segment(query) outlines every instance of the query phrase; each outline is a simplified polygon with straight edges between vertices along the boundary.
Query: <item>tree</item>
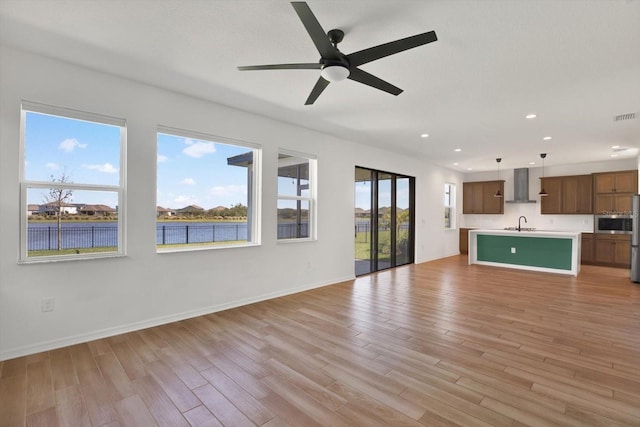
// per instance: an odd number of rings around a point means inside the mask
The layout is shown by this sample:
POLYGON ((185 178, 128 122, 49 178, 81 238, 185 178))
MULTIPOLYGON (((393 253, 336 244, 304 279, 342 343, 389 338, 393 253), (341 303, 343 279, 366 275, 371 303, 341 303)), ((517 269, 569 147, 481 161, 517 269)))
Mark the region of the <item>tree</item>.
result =
MULTIPOLYGON (((45 203, 53 208, 57 219, 57 247, 58 251, 62 251, 62 214, 66 206, 68 206, 72 199, 73 190, 61 187, 57 187, 49 190, 49 194, 45 196, 45 203)), ((51 178, 52 182, 58 184, 66 184, 70 183, 69 176, 63 171, 60 177, 56 179, 52 174, 51 178)))

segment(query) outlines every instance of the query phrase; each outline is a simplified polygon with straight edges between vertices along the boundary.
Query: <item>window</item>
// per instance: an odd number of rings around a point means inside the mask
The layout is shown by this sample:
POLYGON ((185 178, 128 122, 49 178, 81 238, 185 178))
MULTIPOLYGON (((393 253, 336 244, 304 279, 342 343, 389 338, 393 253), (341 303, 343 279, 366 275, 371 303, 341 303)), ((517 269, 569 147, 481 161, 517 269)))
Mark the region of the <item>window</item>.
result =
POLYGON ((316 196, 315 181, 316 159, 312 156, 280 150, 278 160, 278 169, 277 186, 278 190, 277 211, 277 240, 296 240, 305 239, 310 240, 315 239, 315 222, 316 196))
POLYGON ((101 257, 124 255, 125 148, 126 138, 125 120, 106 116, 29 102, 23 102, 21 114, 21 208, 22 212, 21 227, 20 261, 24 262, 101 257))
POLYGON ((455 184, 445 183, 444 186, 444 219, 445 229, 455 229, 456 226, 455 221, 455 184))
POLYGON ((163 127, 159 127, 157 137, 157 168, 156 247, 159 252, 205 249, 260 244, 258 184, 260 157, 260 150, 257 145, 194 132, 163 127))

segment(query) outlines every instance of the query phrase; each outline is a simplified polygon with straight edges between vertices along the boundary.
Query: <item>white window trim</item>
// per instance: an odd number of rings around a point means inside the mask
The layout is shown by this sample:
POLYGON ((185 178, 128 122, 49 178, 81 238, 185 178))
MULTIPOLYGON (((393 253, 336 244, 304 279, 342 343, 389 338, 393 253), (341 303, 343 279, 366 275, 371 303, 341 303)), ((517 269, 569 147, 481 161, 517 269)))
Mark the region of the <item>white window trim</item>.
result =
MULTIPOLYGON (((157 133, 184 138, 189 138, 230 145, 238 146, 253 150, 252 183, 250 197, 253 203, 252 210, 251 232, 252 240, 243 244, 239 244, 195 245, 192 247, 187 246, 178 248, 163 248, 159 249, 156 244, 156 253, 163 254, 181 252, 199 251, 240 248, 260 246, 262 237, 261 231, 262 205, 262 175, 261 171, 262 161, 262 145, 246 141, 199 132, 161 125, 158 125, 156 136, 156 152, 157 150, 157 133)), ((156 191, 157 189, 157 169, 156 171, 156 191)), ((158 221, 154 221, 155 228, 158 221)))
POLYGON ((450 221, 451 227, 444 227, 445 231, 452 230, 457 230, 456 209, 457 211, 456 194, 457 188, 455 183, 449 182, 445 182, 445 185, 449 185, 451 189, 451 193, 449 198, 450 200, 450 204, 444 206, 445 208, 450 207, 450 221))
POLYGON ((20 137, 19 167, 20 185, 20 250, 18 262, 24 264, 104 258, 121 257, 126 255, 126 154, 127 127, 125 119, 94 113, 23 100, 21 104, 20 137), (30 181, 25 179, 25 139, 26 117, 27 112, 31 112, 91 122, 100 124, 116 126, 120 128, 120 150, 119 185, 107 185, 45 182, 41 181, 30 181), (80 255, 57 255, 34 257, 28 257, 27 236, 28 219, 27 210, 27 192, 28 188, 66 188, 75 190, 104 191, 118 193, 118 249, 114 252, 84 253, 80 255))
MULTIPOLYGON (((286 149, 278 148, 278 155, 283 154, 289 156, 307 159, 309 162, 309 197, 295 196, 289 196, 276 194, 276 205, 278 200, 309 201, 309 226, 308 224, 309 237, 297 238, 278 239, 276 230, 276 239, 277 243, 284 243, 309 242, 317 240, 317 156, 312 154, 305 153, 286 149)), ((276 169, 276 193, 278 190, 278 174, 276 169)), ((277 166, 277 170, 281 165, 278 159, 277 166)))

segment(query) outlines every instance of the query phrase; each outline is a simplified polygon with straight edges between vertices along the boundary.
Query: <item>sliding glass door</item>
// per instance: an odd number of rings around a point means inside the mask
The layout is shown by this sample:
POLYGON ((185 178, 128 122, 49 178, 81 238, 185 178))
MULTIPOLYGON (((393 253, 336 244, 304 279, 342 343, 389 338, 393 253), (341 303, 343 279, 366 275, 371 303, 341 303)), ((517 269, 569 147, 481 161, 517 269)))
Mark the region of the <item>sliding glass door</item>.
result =
POLYGON ((414 178, 396 174, 358 167, 355 167, 355 210, 354 215, 355 247, 355 268, 356 276, 414 262, 414 178))

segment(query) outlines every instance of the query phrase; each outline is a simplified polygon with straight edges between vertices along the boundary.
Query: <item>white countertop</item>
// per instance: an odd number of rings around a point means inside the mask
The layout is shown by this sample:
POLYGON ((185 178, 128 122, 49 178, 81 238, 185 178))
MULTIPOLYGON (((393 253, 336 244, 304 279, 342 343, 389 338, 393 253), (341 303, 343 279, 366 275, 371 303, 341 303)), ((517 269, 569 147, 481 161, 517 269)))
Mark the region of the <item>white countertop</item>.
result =
POLYGON ((507 235, 527 237, 554 237, 559 238, 564 237, 577 238, 581 237, 582 231, 549 231, 545 230, 523 231, 512 230, 496 229, 474 229, 469 231, 473 233, 480 234, 503 235, 507 235))

